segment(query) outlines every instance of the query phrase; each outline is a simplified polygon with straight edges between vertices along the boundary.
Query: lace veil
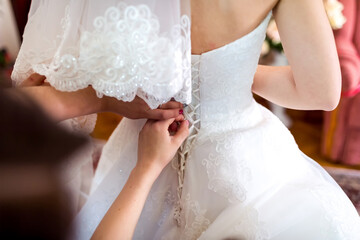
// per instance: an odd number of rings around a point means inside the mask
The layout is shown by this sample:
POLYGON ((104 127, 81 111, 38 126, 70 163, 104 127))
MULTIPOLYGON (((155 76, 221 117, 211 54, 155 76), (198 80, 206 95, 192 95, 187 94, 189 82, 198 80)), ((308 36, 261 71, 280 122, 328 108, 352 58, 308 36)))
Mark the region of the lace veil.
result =
POLYGON ((123 101, 130 101, 137 95, 146 101, 152 109, 174 97, 178 102, 189 103, 191 99, 191 65, 189 5, 188 0, 65 0, 59 1, 33 0, 29 14, 28 22, 23 37, 23 42, 12 75, 13 81, 20 82, 35 72, 46 76, 49 83, 60 91, 75 91, 91 85, 96 91, 99 97, 103 95, 111 96, 123 101))

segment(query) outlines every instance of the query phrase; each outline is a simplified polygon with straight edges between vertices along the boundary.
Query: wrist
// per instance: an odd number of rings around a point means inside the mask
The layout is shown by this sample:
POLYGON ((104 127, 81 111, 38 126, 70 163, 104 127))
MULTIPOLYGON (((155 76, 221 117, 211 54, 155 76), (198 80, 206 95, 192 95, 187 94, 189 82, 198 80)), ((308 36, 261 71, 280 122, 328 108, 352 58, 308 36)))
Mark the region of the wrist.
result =
POLYGON ((155 181, 160 174, 162 170, 162 168, 161 168, 155 164, 144 164, 138 163, 133 170, 134 173, 145 178, 150 181, 155 181))
POLYGON ((100 112, 111 112, 109 108, 110 104, 109 105, 110 98, 108 96, 104 96, 101 98, 99 98, 100 105, 99 109, 100 107, 100 112))
POLYGON ((117 114, 121 114, 122 104, 121 105, 122 101, 120 100, 115 99, 117 98, 106 96, 101 97, 103 98, 99 98, 100 100, 100 104, 101 112, 112 112, 117 114))
POLYGON ((87 88, 77 91, 77 95, 76 99, 78 104, 74 104, 73 101, 75 99, 69 99, 71 100, 67 102, 67 108, 69 108, 73 107, 74 109, 77 113, 75 116, 87 115, 90 114, 97 113, 102 111, 102 98, 98 97, 95 88, 94 90, 92 86, 87 87, 87 88))

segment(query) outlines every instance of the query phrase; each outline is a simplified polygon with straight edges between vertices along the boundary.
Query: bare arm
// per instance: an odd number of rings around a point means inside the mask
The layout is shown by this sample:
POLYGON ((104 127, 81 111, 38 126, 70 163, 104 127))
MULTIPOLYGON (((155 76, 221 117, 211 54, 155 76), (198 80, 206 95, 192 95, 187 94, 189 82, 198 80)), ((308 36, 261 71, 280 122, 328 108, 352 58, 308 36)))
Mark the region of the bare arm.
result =
POLYGON ((299 1, 289 0, 280 0, 278 4, 274 10, 274 14, 278 27, 285 53, 291 66, 276 67, 259 66, 255 75, 253 87, 253 92, 279 105, 289 108, 308 110, 322 109, 323 110, 333 110, 337 105, 340 97, 341 85, 341 76, 338 57, 336 50, 333 34, 325 12, 322 0, 303 0, 299 1))
POLYGON ((113 112, 132 119, 146 118, 151 119, 166 119, 178 117, 180 110, 183 106, 179 102, 171 101, 161 105, 161 109, 151 110, 143 100, 137 97, 131 102, 123 102, 111 97, 104 96, 103 98, 98 98, 95 91, 90 87, 73 92, 61 92, 48 85, 43 85, 45 77, 38 74, 33 74, 22 83, 20 90, 33 98, 44 111, 54 119, 58 121, 99 112, 113 112))
POLYGON ((35 86, 31 87, 27 87, 21 88, 21 91, 25 93, 31 97, 50 117, 57 121, 61 121, 67 119, 90 114, 102 111, 103 105, 102 100, 97 97, 95 91, 90 87, 74 92, 64 92, 58 91, 54 88, 50 86, 35 86))
MULTIPOLYGON (((160 121, 148 121, 142 130, 139 137, 138 156, 138 161, 136 166, 131 173, 128 180, 123 189, 106 214, 92 237, 93 240, 100 239, 131 239, 147 197, 152 185, 162 170, 170 161, 181 144, 188 135, 188 121, 182 121, 178 130, 174 136, 170 136, 168 130, 169 126, 175 119, 160 121)), ((184 120, 182 115, 181 117, 176 120, 184 120)))
POLYGON ((148 169, 134 168, 132 171, 123 189, 114 202, 97 228, 91 239, 95 240, 97 239, 101 240, 112 239, 132 239, 136 225, 152 185, 157 176, 148 169))

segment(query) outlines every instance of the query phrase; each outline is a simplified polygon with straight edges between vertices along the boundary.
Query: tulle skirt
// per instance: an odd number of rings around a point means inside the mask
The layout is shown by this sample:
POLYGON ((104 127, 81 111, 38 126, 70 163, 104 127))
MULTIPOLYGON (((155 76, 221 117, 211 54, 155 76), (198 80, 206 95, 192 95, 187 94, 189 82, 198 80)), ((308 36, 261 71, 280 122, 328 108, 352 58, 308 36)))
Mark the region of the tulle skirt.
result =
MULTIPOLYGON (((290 133, 274 115, 263 107, 255 105, 261 114, 260 120, 252 127, 230 131, 214 132, 207 128, 201 128, 187 158, 184 183, 180 199, 178 195, 178 179, 177 170, 171 163, 166 167, 152 187, 135 232, 134 239, 227 239, 320 240, 360 239, 360 219, 356 210, 346 195, 330 176, 316 163, 301 152, 290 133), (174 217, 179 206, 181 211, 177 222, 174 217)), ((137 137, 145 121, 124 119, 115 131, 105 147, 93 187, 94 192, 77 217, 76 222, 78 228, 76 239, 89 239, 104 215, 125 184, 131 170, 135 165, 137 156, 137 137)))

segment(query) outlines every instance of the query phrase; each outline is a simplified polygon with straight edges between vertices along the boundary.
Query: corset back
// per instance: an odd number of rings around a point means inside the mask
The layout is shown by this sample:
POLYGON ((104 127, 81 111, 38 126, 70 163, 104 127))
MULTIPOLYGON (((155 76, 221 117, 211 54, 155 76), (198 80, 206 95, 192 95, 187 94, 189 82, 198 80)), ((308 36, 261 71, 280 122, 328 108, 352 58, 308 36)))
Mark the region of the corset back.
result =
POLYGON ((200 142, 205 139, 212 135, 216 135, 235 130, 247 129, 257 125, 263 118, 260 108, 255 102, 251 91, 253 80, 257 67, 262 45, 265 37, 266 28, 271 15, 271 11, 264 20, 252 31, 248 34, 237 40, 217 49, 198 55, 192 55, 192 101, 185 109, 184 113, 186 118, 190 121, 189 136, 182 145, 173 161, 173 166, 178 172, 178 187, 177 191, 178 199, 175 209, 174 218, 179 226, 183 225, 181 212, 182 206, 181 200, 187 161, 195 142, 200 142))
POLYGON ((198 55, 192 55, 192 71, 193 93, 193 101, 190 105, 199 105, 197 109, 198 113, 197 116, 200 116, 201 128, 215 131, 214 126, 218 130, 224 131, 234 129, 247 128, 259 121, 261 117, 260 111, 254 101, 251 88, 258 63, 262 45, 265 37, 266 30, 271 14, 270 12, 267 17, 262 21, 260 25, 251 32, 237 40, 217 49, 198 55), (241 117, 246 115, 247 117, 241 117))

